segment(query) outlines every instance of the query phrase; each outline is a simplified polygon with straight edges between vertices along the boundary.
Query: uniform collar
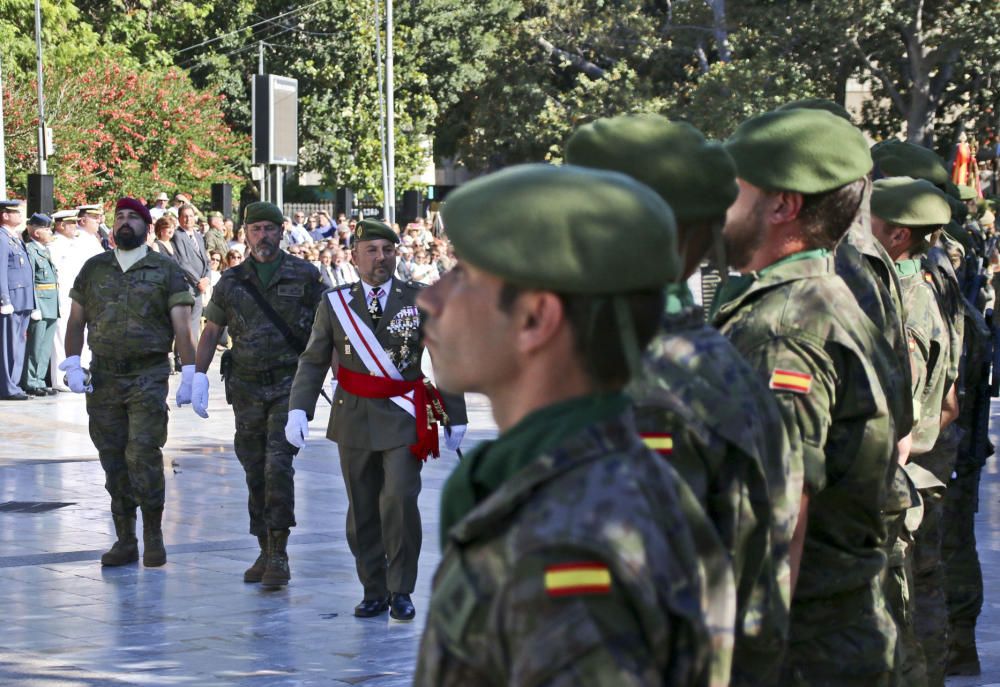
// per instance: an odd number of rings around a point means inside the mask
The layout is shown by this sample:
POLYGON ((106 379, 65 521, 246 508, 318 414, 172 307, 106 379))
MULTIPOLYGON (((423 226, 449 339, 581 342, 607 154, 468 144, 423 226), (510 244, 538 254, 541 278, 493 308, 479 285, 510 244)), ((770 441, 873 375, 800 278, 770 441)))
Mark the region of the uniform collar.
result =
POLYGON ((905 277, 914 275, 919 273, 922 268, 921 266, 922 262, 921 258, 913 258, 905 260, 901 260, 894 263, 897 273, 901 277, 905 277))
POLYGON ((745 274, 730 278, 717 294, 716 302, 713 306, 713 314, 725 316, 739 307, 738 304, 758 292, 793 281, 820 276, 834 272, 833 256, 828 249, 812 249, 791 254, 758 271, 745 274))

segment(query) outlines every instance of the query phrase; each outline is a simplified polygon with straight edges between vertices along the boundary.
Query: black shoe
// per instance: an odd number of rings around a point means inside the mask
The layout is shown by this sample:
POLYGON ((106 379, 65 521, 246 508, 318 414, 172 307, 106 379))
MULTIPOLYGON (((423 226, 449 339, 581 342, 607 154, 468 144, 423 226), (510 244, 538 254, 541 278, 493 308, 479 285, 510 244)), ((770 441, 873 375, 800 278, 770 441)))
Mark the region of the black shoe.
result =
POLYGON ((42 390, 46 395, 50 396, 54 396, 58 394, 59 392, 54 388, 50 387, 46 387, 42 390))
POLYGON ((40 388, 29 388, 31 387, 25 389, 25 393, 30 396, 43 397, 47 395, 44 389, 40 388))
POLYGON ((396 620, 403 621, 409 621, 413 619, 415 615, 415 609, 410 599, 410 595, 401 593, 390 594, 390 617, 396 620))
POLYGON ((4 397, 0 400, 15 401, 26 401, 31 399, 27 394, 22 393, 15 395, 4 397))
POLYGON ((385 612, 389 607, 387 598, 379 599, 365 599, 355 607, 354 614, 356 617, 365 618, 378 616, 385 612))

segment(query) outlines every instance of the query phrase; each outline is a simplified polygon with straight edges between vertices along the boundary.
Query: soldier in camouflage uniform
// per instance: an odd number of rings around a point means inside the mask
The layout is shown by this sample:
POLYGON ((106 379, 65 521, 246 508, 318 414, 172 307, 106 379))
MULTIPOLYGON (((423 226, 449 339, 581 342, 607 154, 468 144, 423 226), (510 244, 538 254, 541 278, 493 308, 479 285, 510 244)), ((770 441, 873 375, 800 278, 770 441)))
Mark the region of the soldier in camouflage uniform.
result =
POLYGON ((206 374, 223 331, 227 326, 233 343, 231 365, 226 366, 227 399, 232 403, 236 421, 235 452, 245 471, 249 495, 250 533, 257 537, 261 552, 251 567, 244 572, 244 582, 276 586, 286 585, 290 578, 286 546, 290 528, 294 526, 294 457, 298 450, 287 442, 283 434, 288 412, 288 399, 299 356, 305 346, 323 289, 317 267, 278 248, 283 217, 278 206, 260 201, 246 206, 244 223, 250 256, 241 265, 226 271, 214 289, 212 298, 205 310, 206 323, 198 345, 192 404, 196 413, 207 418, 209 380, 206 374), (266 301, 285 325, 287 335, 257 301, 266 301))
POLYGON ((832 251, 847 232, 862 201, 871 159, 862 133, 843 119, 819 110, 795 109, 764 114, 743 123, 725 144, 736 163, 740 195, 728 211, 725 232, 728 258, 743 275, 730 280, 714 320, 775 392, 790 432, 800 436, 799 450, 791 464, 792 478, 805 482, 794 541, 804 542, 797 578, 793 557, 791 622, 782 685, 888 685, 896 633, 884 606, 879 576, 885 563, 885 528, 880 516, 891 476, 897 438, 882 383, 888 372, 877 368, 894 355, 884 336, 864 314, 844 280, 836 274, 832 251))
MULTIPOLYGON (((777 681, 787 633, 790 598, 789 548, 801 483, 789 490, 787 478, 790 447, 776 399, 727 339, 705 322, 703 312, 695 305, 685 282, 720 237, 726 210, 738 194, 733 163, 720 145, 708 143, 694 127, 655 115, 632 115, 599 120, 578 129, 566 144, 566 162, 624 172, 655 189, 673 209, 678 222, 678 244, 686 262, 677 282, 668 286, 666 309, 658 332, 644 356, 642 372, 626 390, 636 404, 636 425, 650 448, 667 457, 694 492, 728 553, 736 582, 735 641, 732 625, 721 628, 724 636, 713 641, 713 679, 726 685, 773 685, 777 681), (731 679, 727 676, 731 649, 731 679)), ((725 608, 728 598, 709 599, 725 608)), ((716 612, 710 607, 705 614, 711 618, 716 612)))
MULTIPOLYGON (((927 500, 939 500, 945 486, 933 474, 920 466, 924 455, 934 447, 942 427, 945 399, 953 390, 954 378, 949 376, 951 369, 948 327, 929 273, 923 268, 922 259, 930 248, 926 237, 950 220, 950 209, 944 194, 929 181, 902 177, 877 180, 872 198, 873 232, 894 260, 902 285, 907 318, 906 325, 913 371, 912 397, 917 419, 913 431, 904 489, 905 494, 917 489, 927 500)), ((890 550, 886 580, 886 601, 896 623, 899 639, 895 672, 897 685, 926 685, 926 668, 923 652, 916 637, 910 600, 913 586, 912 561, 909 554, 924 509, 920 497, 899 503, 895 509, 885 508, 895 516, 889 523, 890 550)))
POLYGON ((480 446, 459 465, 442 494, 443 559, 435 576, 430 611, 417 668, 415 685, 528 684, 565 685, 694 685, 706 680, 707 636, 699 604, 698 564, 678 492, 681 483, 669 463, 648 451, 637 436, 628 399, 621 392, 652 333, 663 303, 662 288, 679 275, 672 212, 656 193, 623 175, 566 166, 529 165, 510 169, 465 185, 449 197, 443 216, 460 262, 456 268, 419 295, 418 304, 429 313, 425 330, 428 349, 443 364, 437 380, 449 391, 477 390, 489 396, 501 437, 480 446), (525 218, 512 227, 502 219, 512 203, 525 218), (623 237, 643 250, 621 250, 623 237))
POLYGON ((190 314, 193 301, 177 263, 147 249, 145 241, 150 222, 148 209, 133 198, 123 198, 117 204, 114 224, 115 250, 97 255, 84 264, 70 293, 72 303, 65 340, 66 358, 60 366, 72 391, 86 394, 91 436, 104 470, 117 537, 115 545, 101 557, 102 565, 123 565, 139 559, 135 531, 137 506, 142 510, 145 566, 159 566, 167 562, 161 527, 165 490, 161 449, 166 442, 168 412, 166 400, 170 370, 168 355, 175 345, 184 364, 182 382, 175 398, 178 405, 189 402, 194 368, 194 349, 190 329, 190 314), (85 326, 93 357, 90 370, 92 383, 79 363, 85 326))

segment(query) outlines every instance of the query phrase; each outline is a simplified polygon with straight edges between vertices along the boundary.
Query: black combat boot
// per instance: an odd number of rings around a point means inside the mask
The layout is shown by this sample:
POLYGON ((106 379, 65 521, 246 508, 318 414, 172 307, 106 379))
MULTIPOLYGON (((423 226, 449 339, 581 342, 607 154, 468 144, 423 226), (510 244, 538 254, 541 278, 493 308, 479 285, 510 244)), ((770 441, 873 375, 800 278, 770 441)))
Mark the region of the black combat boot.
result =
POLYGON ((289 532, 288 528, 283 530, 270 530, 268 537, 268 555, 265 570, 261 580, 262 585, 274 587, 287 585, 290 579, 290 573, 286 549, 289 532))
POLYGON ((266 535, 257 536, 260 548, 260 553, 252 566, 245 571, 243 579, 245 583, 257 583, 261 581, 267 566, 268 558, 268 539, 266 535))
POLYGON ((101 561, 102 566, 121 566, 138 561, 138 549, 135 531, 136 525, 136 517, 134 512, 129 515, 112 515, 118 539, 108 552, 102 554, 101 561))
POLYGON ((143 564, 147 567, 158 567, 166 564, 166 556, 161 527, 163 509, 142 510, 144 547, 143 554, 143 564))
POLYGON ((963 624, 951 627, 950 644, 947 661, 946 676, 973 676, 982 674, 976 644, 975 627, 963 624))

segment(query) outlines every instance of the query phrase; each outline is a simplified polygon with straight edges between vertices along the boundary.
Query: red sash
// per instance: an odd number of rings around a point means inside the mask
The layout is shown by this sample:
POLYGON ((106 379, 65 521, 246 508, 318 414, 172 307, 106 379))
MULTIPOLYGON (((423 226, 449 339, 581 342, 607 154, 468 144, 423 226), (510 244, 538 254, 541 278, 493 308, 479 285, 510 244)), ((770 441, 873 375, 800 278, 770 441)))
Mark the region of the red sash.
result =
POLYGON ((438 423, 448 425, 448 419, 440 393, 422 374, 418 379, 411 381, 402 381, 389 378, 355 372, 338 365, 337 380, 344 390, 354 395, 365 398, 391 398, 403 395, 412 391, 415 410, 417 442, 409 447, 412 453, 421 460, 426 461, 429 455, 439 457, 438 423))

